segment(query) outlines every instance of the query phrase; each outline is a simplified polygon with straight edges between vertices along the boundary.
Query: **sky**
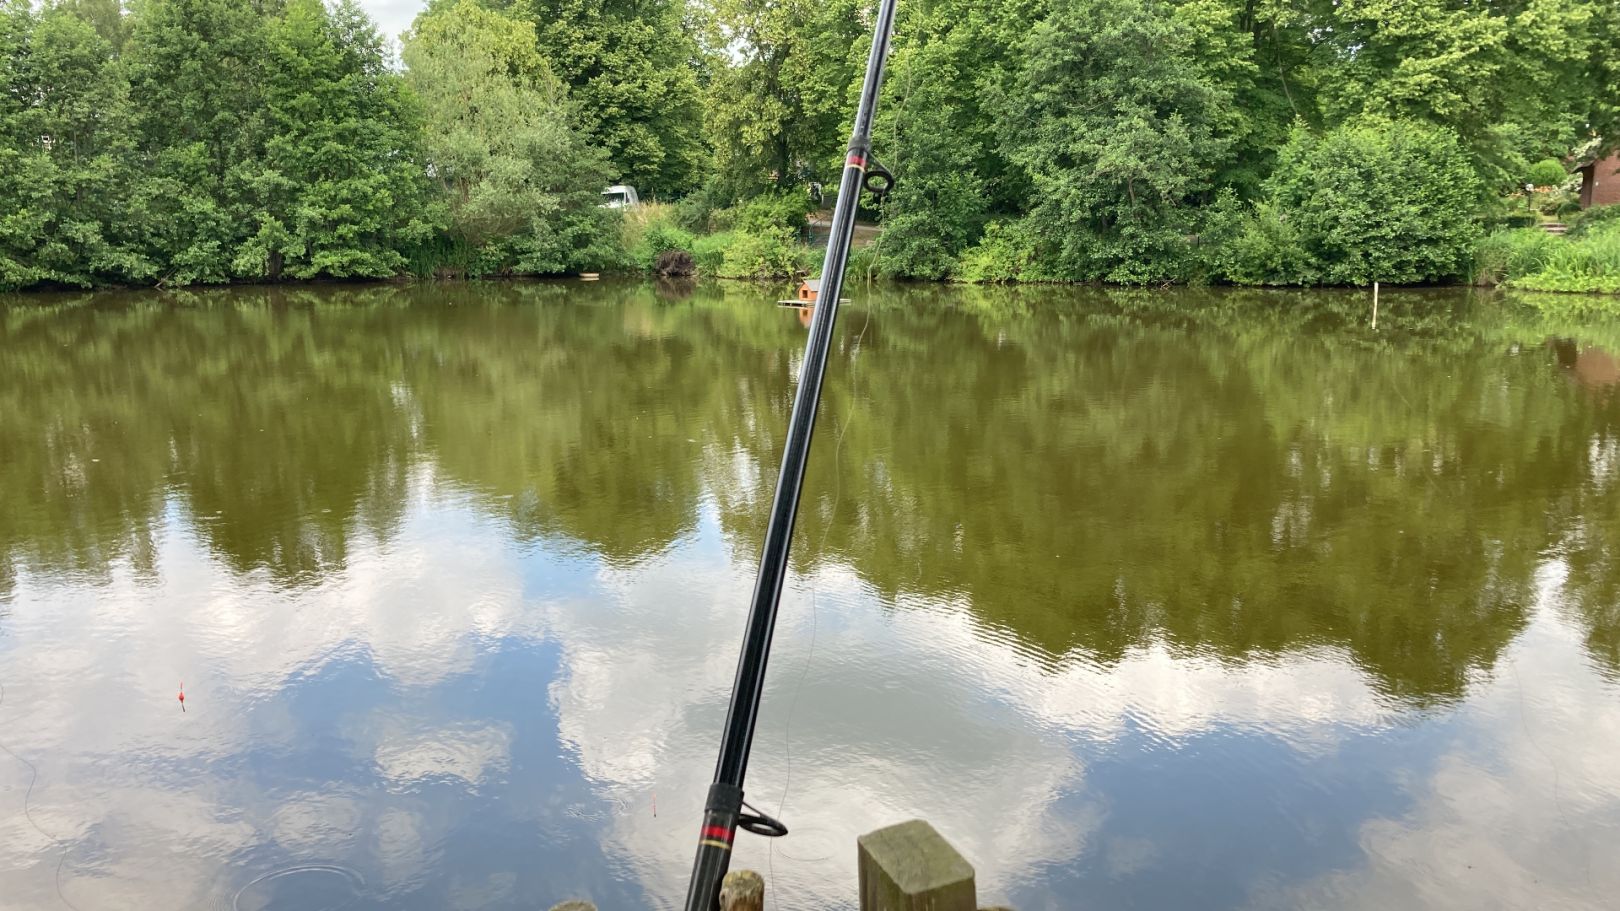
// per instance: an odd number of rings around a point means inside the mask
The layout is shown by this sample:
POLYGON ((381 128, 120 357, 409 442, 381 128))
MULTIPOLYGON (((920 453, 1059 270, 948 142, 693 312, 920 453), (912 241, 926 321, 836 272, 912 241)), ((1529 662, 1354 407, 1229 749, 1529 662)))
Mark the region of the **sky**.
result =
POLYGON ((392 39, 397 39, 400 33, 409 27, 411 21, 425 4, 426 0, 359 0, 359 4, 376 20, 383 34, 392 39))

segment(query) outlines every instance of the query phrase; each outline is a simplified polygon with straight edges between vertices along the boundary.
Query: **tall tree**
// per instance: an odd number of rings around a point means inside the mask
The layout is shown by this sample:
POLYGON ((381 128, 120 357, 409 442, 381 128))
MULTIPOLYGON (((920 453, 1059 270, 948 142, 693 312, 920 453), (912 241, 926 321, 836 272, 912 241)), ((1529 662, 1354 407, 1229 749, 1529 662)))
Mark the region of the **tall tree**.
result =
POLYGON ((37 15, 26 0, 6 0, 0 7, 0 226, 0 287, 22 287, 43 283, 85 286, 147 278, 153 267, 133 246, 127 205, 132 172, 131 115, 128 87, 113 58, 111 45, 86 21, 66 7, 52 5, 37 15))
POLYGON ((1520 182, 1530 160, 1568 151, 1589 117, 1596 88, 1587 73, 1594 33, 1594 14, 1607 4, 1573 0, 1496 0, 1464 4, 1451 0, 1344 0, 1311 6, 1314 12, 1299 23, 1326 51, 1316 57, 1322 102, 1330 127, 1367 114, 1425 121, 1448 129, 1462 139, 1480 175, 1503 190, 1520 182))
POLYGON ((146 170, 136 189, 134 207, 145 226, 146 242, 153 258, 163 263, 162 281, 178 284, 227 281, 236 251, 247 238, 253 209, 248 183, 262 168, 266 135, 264 119, 264 63, 268 56, 266 17, 280 10, 279 0, 142 0, 133 4, 124 60, 139 107, 137 137, 146 170))
POLYGON ((1049 246, 1058 273, 1075 278, 1135 282, 1179 278, 1187 246, 1185 237, 1197 227, 1196 203, 1213 189, 1213 179, 1229 158, 1234 121, 1231 91, 1198 65, 1195 31, 1156 0, 1060 0, 1051 17, 1032 30, 1025 48, 1026 62, 1014 90, 1003 99, 1003 143, 1010 159, 1026 170, 1033 182, 1028 224, 1049 246))
POLYGON ((91 24, 99 35, 105 39, 115 51, 120 51, 127 36, 127 24, 125 19, 121 0, 52 0, 52 5, 68 10, 91 24))
POLYGON ((953 270, 955 257, 977 240, 988 217, 1022 214, 1027 196, 1027 179, 1006 158, 997 140, 998 104, 1021 69, 1022 43, 1030 28, 1046 14, 1047 0, 986 4, 970 0, 942 0, 920 6, 902 6, 876 129, 876 148, 900 178, 883 207, 884 232, 878 265, 887 274, 918 278, 940 278, 953 270))
POLYGON ((400 76, 392 71, 376 28, 353 0, 344 0, 330 10, 321 0, 292 0, 285 12, 270 25, 265 96, 268 135, 262 169, 248 181, 256 205, 253 233, 236 252, 233 264, 238 275, 277 278, 284 272, 294 277, 386 277, 402 271, 406 261, 400 250, 422 242, 432 231, 425 192, 426 175, 419 155, 420 127, 400 76))
POLYGON ((710 0, 707 45, 711 53, 727 58, 725 65, 717 67, 707 93, 706 127, 715 149, 715 165, 726 196, 748 195, 772 185, 790 186, 807 178, 830 177, 839 169, 850 115, 847 97, 862 68, 869 29, 859 0, 710 0))
POLYGON ((555 273, 601 263, 601 245, 614 227, 609 213, 598 206, 609 168, 601 151, 589 145, 569 122, 565 89, 540 56, 531 26, 487 9, 471 0, 420 15, 405 38, 403 54, 408 81, 422 101, 426 128, 425 153, 432 173, 449 203, 449 231, 454 247, 467 253, 463 266, 477 272, 555 273))
MULTIPOLYGON (((572 122, 609 155, 611 178, 637 186, 644 196, 679 195, 700 182, 705 154, 701 124, 702 108, 696 68, 697 44, 686 25, 686 0, 483 0, 483 6, 534 26, 539 51, 550 69, 569 89, 572 122)), ((430 0, 429 13, 457 5, 461 0, 430 0)))

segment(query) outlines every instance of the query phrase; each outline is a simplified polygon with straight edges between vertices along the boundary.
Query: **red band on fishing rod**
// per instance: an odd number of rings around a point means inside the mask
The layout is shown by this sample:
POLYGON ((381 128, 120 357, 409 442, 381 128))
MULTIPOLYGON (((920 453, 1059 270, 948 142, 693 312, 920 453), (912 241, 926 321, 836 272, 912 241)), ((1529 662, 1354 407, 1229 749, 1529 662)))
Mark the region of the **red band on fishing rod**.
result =
POLYGON ((708 825, 704 827, 702 831, 702 837, 706 839, 717 839, 723 841, 728 845, 734 840, 734 832, 724 827, 708 825))
POLYGON ((866 160, 862 155, 851 153, 846 160, 846 165, 853 166, 864 169, 866 164, 866 160))

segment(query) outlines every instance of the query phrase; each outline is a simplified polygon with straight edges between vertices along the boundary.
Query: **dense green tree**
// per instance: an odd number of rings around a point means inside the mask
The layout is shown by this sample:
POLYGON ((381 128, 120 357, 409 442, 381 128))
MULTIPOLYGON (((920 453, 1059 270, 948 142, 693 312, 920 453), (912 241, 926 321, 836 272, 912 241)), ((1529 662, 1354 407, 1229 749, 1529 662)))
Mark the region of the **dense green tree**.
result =
POLYGON ((678 0, 526 0, 546 61, 569 87, 575 119, 592 142, 608 152, 613 179, 631 183, 650 196, 675 196, 692 188, 699 181, 705 155, 702 128, 702 101, 693 65, 698 46, 683 26, 684 4, 678 0))
POLYGON ((1049 18, 1033 30, 1025 47, 1026 63, 1013 90, 1004 98, 1002 128, 1007 156, 1027 171, 1033 184, 1027 219, 1046 244, 1057 273, 1071 278, 1137 282, 1180 277, 1188 234, 1197 228, 1196 202, 1214 189, 1213 178, 1232 151, 1232 92, 1199 65, 1194 29, 1155 0, 1062 0, 1049 18))
POLYGON ((877 264, 882 272, 903 277, 937 279, 954 271, 958 255, 978 240, 988 218, 1022 213, 1027 193, 1027 179, 1003 156, 997 136, 997 99, 1016 77, 1023 40, 1030 26, 1045 12, 1045 0, 986 5, 968 0, 944 0, 926 6, 902 6, 874 137, 884 161, 903 177, 883 206, 884 233, 877 264))
MULTIPOLYGON (((610 181, 632 182, 648 197, 692 194, 680 217, 690 227, 724 225, 713 211, 836 176, 871 28, 870 0, 430 0, 409 42, 402 75, 354 0, 130 0, 0 1, 0 285, 217 282, 285 277, 383 277, 407 271, 552 272, 627 262, 596 194, 610 181)), ((1538 160, 1605 154, 1620 144, 1620 3, 1591 0, 924 0, 902 5, 877 126, 877 154, 900 178, 879 213, 886 231, 867 261, 889 275, 930 279, 1163 281, 1223 274, 1237 281, 1355 281, 1361 273, 1442 275, 1456 259, 1456 241, 1500 209, 1487 192, 1512 190, 1538 160), (1431 173, 1386 173, 1405 153, 1345 138, 1386 120, 1435 128, 1463 149, 1478 204, 1416 199, 1431 173), (1359 234, 1327 224, 1364 225, 1373 200, 1392 231, 1428 207, 1446 211, 1457 231, 1406 235, 1409 257, 1361 250, 1371 269, 1343 264, 1359 234), (1305 176, 1275 177, 1285 152, 1297 173, 1305 142, 1340 149, 1360 163, 1331 162, 1332 180, 1362 174, 1356 193, 1282 193, 1305 176)))
POLYGON ((1222 135, 1232 140, 1230 155, 1218 163, 1213 182, 1246 198, 1256 197, 1295 121, 1314 122, 1317 118, 1314 88, 1302 79, 1313 44, 1302 34, 1279 26, 1278 17, 1287 15, 1288 6, 1252 0, 1177 0, 1172 15, 1186 25, 1193 35, 1192 55, 1207 77, 1230 93, 1234 103, 1220 110, 1222 135))
MULTIPOLYGON (((673 196, 691 189, 701 180, 706 147, 701 126, 702 104, 695 65, 699 47, 686 25, 685 0, 483 0, 486 7, 533 25, 547 67, 569 88, 572 122, 610 156, 610 178, 637 186, 643 196, 673 196)), ((429 13, 456 6, 460 0, 431 0, 429 13)))
POLYGON ((123 0, 51 0, 51 5, 58 7, 73 13, 91 24, 99 35, 111 45, 115 51, 121 50, 127 34, 127 24, 123 11, 123 0))
POLYGON ((1279 273, 1268 274, 1261 267, 1241 278, 1283 283, 1369 285, 1374 282, 1409 283, 1455 279, 1466 272, 1480 229, 1473 217, 1481 202, 1481 185, 1459 141, 1448 130, 1418 122, 1369 117, 1352 122, 1318 137, 1301 127, 1281 153, 1277 170, 1268 184, 1269 206, 1260 212, 1260 221, 1271 221, 1279 244, 1292 252, 1277 253, 1279 273))
POLYGON ((66 7, 50 5, 37 14, 26 0, 8 0, 0 5, 0 187, 0 289, 45 283, 86 286, 147 278, 153 266, 133 245, 128 188, 134 172, 129 88, 118 71, 111 45, 86 21, 66 7))
POLYGON ((1316 59, 1323 108, 1333 125, 1366 113, 1420 120, 1448 128, 1462 139, 1481 175, 1500 188, 1510 187, 1520 178, 1528 161, 1567 150, 1589 121, 1595 98, 1588 65, 1596 36, 1593 19, 1605 4, 1580 0, 1495 0, 1485 3, 1459 3, 1452 0, 1348 0, 1317 6, 1300 23, 1323 43, 1325 53, 1316 59))
POLYGON ((1620 149, 1620 54, 1614 51, 1620 47, 1620 4, 1606 3, 1595 5, 1591 22, 1592 40, 1588 46, 1587 72, 1590 80, 1577 89, 1589 106, 1587 126, 1590 134, 1600 137, 1602 149, 1620 149))
POLYGON ((470 0, 419 17, 404 40, 405 77, 421 99, 425 123, 425 155, 435 181, 448 201, 450 235, 456 250, 466 252, 461 266, 477 273, 554 273, 601 264, 603 245, 613 228, 612 215, 598 206, 608 170, 604 154, 588 144, 569 122, 565 89, 538 52, 533 30, 525 23, 486 9, 470 0))
POLYGON ((975 169, 983 151, 963 122, 971 115, 958 101, 962 75, 952 66, 947 45, 943 42, 904 48, 896 52, 896 68, 904 78, 916 70, 926 70, 930 78, 904 94, 885 120, 885 155, 907 175, 894 189, 885 205, 880 267, 887 274, 914 278, 941 279, 954 272, 957 256, 977 239, 987 214, 986 181, 975 169))
POLYGON ((859 0, 711 0, 706 41, 709 53, 726 57, 725 64, 717 67, 707 91, 705 126, 715 151, 715 170, 723 201, 772 189, 797 188, 807 179, 830 179, 839 172, 852 114, 847 97, 862 73, 870 28, 859 0))
POLYGON ((226 281, 230 275, 233 257, 250 234, 253 208, 247 185, 263 168, 266 132, 264 102, 265 63, 269 56, 267 13, 279 11, 279 0, 142 0, 132 5, 130 28, 124 59, 138 107, 137 140, 145 169, 135 189, 133 206, 145 229, 147 251, 161 266, 161 281, 176 284, 226 281))
POLYGON ((405 269, 403 250, 421 243, 430 233, 425 174, 418 150, 421 132, 401 77, 391 70, 376 29, 352 0, 345 0, 330 10, 321 0, 291 0, 287 10, 270 25, 265 93, 267 139, 262 170, 248 182, 255 205, 252 234, 234 255, 234 270, 245 277, 389 277, 405 269))

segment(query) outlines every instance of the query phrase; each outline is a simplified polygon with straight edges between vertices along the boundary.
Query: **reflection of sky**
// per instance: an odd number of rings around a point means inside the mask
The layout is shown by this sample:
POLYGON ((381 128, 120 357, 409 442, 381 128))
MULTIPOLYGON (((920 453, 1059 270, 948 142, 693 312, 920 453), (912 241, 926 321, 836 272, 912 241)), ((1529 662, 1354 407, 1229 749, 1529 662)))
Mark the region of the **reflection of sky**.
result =
MULTIPOLYGON (((399 530, 384 542, 357 530, 343 567, 305 588, 281 587, 261 572, 235 573, 210 553, 183 510, 168 509, 151 574, 119 562, 105 582, 20 576, 0 629, 0 739, 39 771, 30 795, 28 767, 0 754, 0 889, 8 909, 62 908, 99 908, 288 906, 322 889, 358 889, 361 908, 535 908, 575 895, 612 907, 674 907, 683 893, 699 806, 712 766, 753 567, 734 559, 711 507, 677 546, 634 566, 611 565, 560 542, 518 542, 471 496, 443 487, 421 466, 399 530), (262 880, 277 871, 323 865, 344 874, 262 880), (188 712, 173 697, 185 680, 188 712)), ((847 908, 854 894, 854 836, 912 815, 927 817, 977 864, 983 896, 1025 909, 1095 907, 1598 908, 1620 890, 1620 691, 1587 664, 1579 629, 1563 620, 1561 564, 1547 561, 1529 628, 1458 706, 1421 714, 1386 700, 1346 656, 1328 648, 1235 663, 1145 643, 1111 666, 1034 655, 950 602, 880 599, 853 573, 835 564, 790 580, 750 775, 750 794, 795 829, 777 844, 743 836, 738 863, 769 871, 779 908, 847 908)))

